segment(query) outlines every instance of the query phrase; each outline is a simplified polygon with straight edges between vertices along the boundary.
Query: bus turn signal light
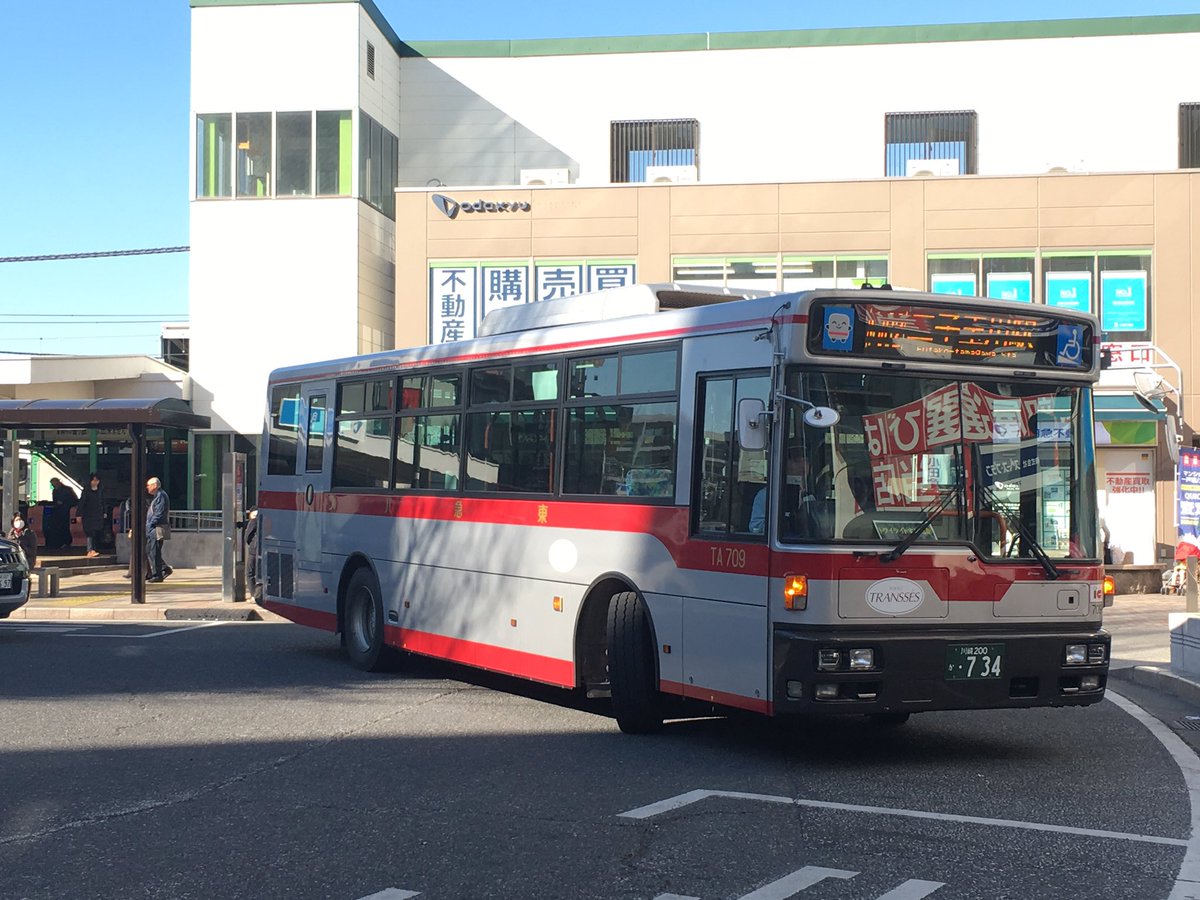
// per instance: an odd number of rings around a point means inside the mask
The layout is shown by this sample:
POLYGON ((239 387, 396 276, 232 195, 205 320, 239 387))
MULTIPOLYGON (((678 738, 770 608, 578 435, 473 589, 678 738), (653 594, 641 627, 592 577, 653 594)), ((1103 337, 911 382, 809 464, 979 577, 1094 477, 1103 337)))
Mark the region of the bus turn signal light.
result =
POLYGON ((1103 596, 1108 597, 1115 595, 1115 582, 1113 576, 1109 575, 1105 575, 1103 579, 1103 596))
POLYGON ((784 580, 784 605, 786 610, 806 610, 808 586, 806 575, 787 574, 784 580))

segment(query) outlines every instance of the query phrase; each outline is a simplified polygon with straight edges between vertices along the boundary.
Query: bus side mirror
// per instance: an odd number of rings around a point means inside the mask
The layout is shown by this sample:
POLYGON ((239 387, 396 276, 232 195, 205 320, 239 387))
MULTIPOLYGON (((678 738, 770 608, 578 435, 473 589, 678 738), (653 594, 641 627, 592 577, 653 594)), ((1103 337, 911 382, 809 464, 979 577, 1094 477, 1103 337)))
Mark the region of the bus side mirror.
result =
POLYGON ((766 412, 765 404, 761 399, 753 398, 745 398, 739 401, 737 408, 738 440, 742 449, 756 451, 765 449, 767 441, 765 424, 766 412))

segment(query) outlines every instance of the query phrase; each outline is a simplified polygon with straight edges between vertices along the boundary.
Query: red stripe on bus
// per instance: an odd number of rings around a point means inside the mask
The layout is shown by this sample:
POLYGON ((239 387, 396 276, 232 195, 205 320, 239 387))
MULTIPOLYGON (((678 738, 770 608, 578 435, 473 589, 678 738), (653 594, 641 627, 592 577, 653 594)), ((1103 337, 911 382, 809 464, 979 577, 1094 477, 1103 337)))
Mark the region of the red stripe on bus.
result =
POLYGON ((277 614, 295 623, 331 632, 337 632, 337 619, 336 614, 307 608, 264 598, 263 607, 269 611, 277 614))
POLYGON ((764 699, 747 697, 742 695, 706 688, 690 684, 684 684, 660 679, 660 691, 712 703, 723 706, 742 709, 770 715, 772 705, 764 699))
MULTIPOLYGON (((342 375, 350 377, 399 371, 417 366, 435 366, 466 363, 523 356, 561 352, 588 348, 610 346, 616 347, 635 342, 667 339, 724 330, 740 330, 770 325, 771 318, 752 319, 654 331, 631 335, 611 336, 527 347, 516 347, 485 352, 467 353, 443 357, 432 357, 401 361, 366 369, 339 368, 316 373, 277 378, 269 381, 269 386, 315 380, 328 377, 342 375)), ((807 324, 807 315, 782 316, 778 321, 785 324, 807 324)))
POLYGON ((518 676, 562 687, 575 687, 575 671, 573 662, 497 646, 389 625, 385 625, 385 643, 404 650, 509 675, 518 676))
MULTIPOLYGON (((691 536, 688 507, 574 501, 557 499, 535 500, 418 495, 328 493, 315 495, 311 509, 300 492, 266 491, 259 494, 259 508, 303 512, 307 511, 439 521, 455 521, 536 528, 548 527, 649 535, 661 543, 681 569, 778 578, 791 574, 806 574, 811 581, 871 580, 910 573, 919 578, 921 569, 943 568, 949 571, 951 599, 990 602, 1000 599, 1013 582, 1045 582, 1046 572, 1038 564, 968 562, 960 547, 953 551, 936 550, 929 555, 912 552, 883 573, 876 552, 856 556, 849 551, 815 550, 770 551, 764 543, 748 541, 720 541, 691 536)), ((1059 563, 1076 580, 1099 582, 1103 576, 1102 565, 1059 563)))

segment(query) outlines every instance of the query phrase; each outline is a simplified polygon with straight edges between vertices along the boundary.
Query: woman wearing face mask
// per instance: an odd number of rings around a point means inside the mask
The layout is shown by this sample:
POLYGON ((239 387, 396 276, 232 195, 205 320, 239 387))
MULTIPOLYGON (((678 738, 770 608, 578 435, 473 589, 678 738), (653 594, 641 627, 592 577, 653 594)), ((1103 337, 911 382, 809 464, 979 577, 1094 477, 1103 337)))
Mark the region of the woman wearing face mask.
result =
POLYGON ((9 539, 19 544, 27 559, 28 564, 31 569, 36 566, 38 541, 36 534, 19 512, 13 515, 11 530, 8 535, 9 539))

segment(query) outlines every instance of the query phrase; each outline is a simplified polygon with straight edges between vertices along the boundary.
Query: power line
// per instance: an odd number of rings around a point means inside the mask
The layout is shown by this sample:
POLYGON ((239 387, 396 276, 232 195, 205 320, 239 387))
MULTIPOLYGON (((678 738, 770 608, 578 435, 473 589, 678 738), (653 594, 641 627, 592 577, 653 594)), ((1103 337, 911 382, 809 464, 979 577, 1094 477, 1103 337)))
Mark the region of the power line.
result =
POLYGON ((186 252, 190 250, 190 246, 176 246, 153 248, 71 253, 61 254, 48 254, 24 256, 0 257, 0 263, 11 263, 83 259, 151 255, 186 252))

